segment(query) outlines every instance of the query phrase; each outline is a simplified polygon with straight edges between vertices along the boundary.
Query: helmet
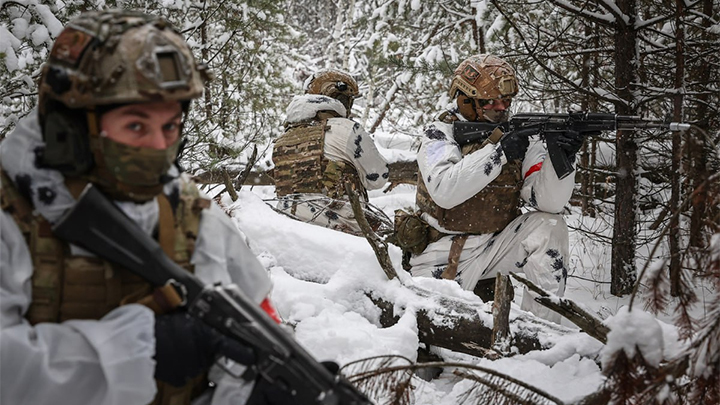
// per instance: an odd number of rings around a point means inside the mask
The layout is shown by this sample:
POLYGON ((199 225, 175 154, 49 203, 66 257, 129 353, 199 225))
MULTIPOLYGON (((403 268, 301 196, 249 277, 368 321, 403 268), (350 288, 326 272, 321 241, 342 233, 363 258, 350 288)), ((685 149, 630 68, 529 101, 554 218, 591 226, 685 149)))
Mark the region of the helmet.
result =
POLYGON ((201 96, 207 75, 205 67, 197 65, 187 43, 171 25, 163 18, 127 10, 88 11, 69 22, 55 41, 43 70, 39 85, 38 113, 46 148, 40 156, 40 164, 57 169, 67 175, 78 175, 88 172, 98 158, 91 139, 99 134, 98 113, 122 104, 166 101, 180 101, 185 108, 190 100, 201 96))
POLYGON ((455 71, 449 92, 450 98, 456 98, 459 92, 472 99, 491 100, 513 97, 518 93, 519 89, 515 72, 508 62, 489 54, 479 54, 472 56, 461 62, 455 71))
POLYGON ((354 98, 359 97, 359 91, 357 83, 348 73, 334 69, 327 69, 316 72, 305 82, 305 94, 314 94, 325 95, 339 100, 345 107, 349 117, 354 98))

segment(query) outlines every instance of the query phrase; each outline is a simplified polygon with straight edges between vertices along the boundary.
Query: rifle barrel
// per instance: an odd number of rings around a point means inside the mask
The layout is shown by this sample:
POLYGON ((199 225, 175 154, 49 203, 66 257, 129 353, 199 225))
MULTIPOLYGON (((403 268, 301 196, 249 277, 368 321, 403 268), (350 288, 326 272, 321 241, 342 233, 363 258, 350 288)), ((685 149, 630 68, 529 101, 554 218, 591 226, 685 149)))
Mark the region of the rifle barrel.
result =
POLYGON ((689 129, 690 125, 686 123, 666 121, 651 120, 647 120, 637 116, 617 116, 617 130, 636 130, 657 128, 668 129, 671 131, 684 131, 689 129))

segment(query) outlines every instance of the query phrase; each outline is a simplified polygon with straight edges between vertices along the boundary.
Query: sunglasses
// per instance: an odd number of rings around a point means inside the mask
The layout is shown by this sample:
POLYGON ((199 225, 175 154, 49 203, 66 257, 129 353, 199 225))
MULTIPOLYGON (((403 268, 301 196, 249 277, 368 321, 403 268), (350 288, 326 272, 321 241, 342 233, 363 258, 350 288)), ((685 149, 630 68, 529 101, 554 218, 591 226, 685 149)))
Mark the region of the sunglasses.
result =
POLYGON ((497 103, 501 103, 505 108, 509 108, 511 104, 512 100, 509 96, 497 99, 476 99, 476 108, 483 108, 492 106, 497 103))

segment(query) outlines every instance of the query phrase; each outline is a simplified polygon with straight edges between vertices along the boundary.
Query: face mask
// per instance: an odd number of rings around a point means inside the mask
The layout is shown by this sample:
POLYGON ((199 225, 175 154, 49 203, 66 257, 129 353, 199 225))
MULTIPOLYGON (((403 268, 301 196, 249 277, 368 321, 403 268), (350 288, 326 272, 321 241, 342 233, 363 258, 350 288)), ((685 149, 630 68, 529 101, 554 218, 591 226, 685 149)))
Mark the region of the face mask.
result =
POLYGON ((111 175, 118 181, 131 186, 142 186, 140 187, 162 185, 166 174, 176 159, 181 142, 180 138, 166 149, 157 149, 142 147, 135 147, 116 142, 106 137, 101 137, 101 146, 106 168, 111 175))

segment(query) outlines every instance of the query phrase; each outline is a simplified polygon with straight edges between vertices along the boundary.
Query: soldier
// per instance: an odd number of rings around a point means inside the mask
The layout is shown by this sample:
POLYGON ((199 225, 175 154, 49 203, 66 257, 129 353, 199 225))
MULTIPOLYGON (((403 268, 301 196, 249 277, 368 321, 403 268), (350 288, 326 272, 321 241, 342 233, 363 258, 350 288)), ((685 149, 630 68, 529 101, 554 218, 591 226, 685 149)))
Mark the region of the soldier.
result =
POLYGON ((363 234, 355 219, 350 205, 345 194, 345 184, 348 183, 359 196, 369 223, 376 232, 383 236, 392 232, 392 225, 383 212, 368 203, 367 190, 381 189, 385 184, 389 174, 387 163, 377 150, 373 140, 360 125, 349 118, 354 99, 359 95, 357 82, 348 74, 338 70, 331 69, 318 71, 305 82, 305 95, 295 96, 288 107, 284 134, 276 140, 273 153, 276 192, 278 199, 277 208, 283 212, 303 221, 359 236, 363 234))
MULTIPOLYGON (((448 93, 455 102, 454 108, 441 114, 437 121, 425 127, 425 136, 418 154, 419 176, 416 201, 421 217, 429 226, 399 226, 398 240, 417 238, 417 230, 428 229, 421 244, 416 244, 409 262, 413 276, 423 276, 456 280, 464 289, 473 290, 486 300, 493 298, 483 292, 492 288, 496 272, 522 271, 534 283, 560 296, 564 293, 567 274, 565 265, 568 257, 568 229, 560 213, 573 191, 573 176, 559 180, 550 164, 544 164, 547 151, 542 142, 497 130, 484 142, 459 147, 453 137, 453 122, 457 120, 500 123, 508 120, 508 109, 519 88, 515 72, 506 61, 491 55, 482 54, 468 57, 456 68, 448 93), (521 199, 525 201, 530 211, 521 215, 521 199)), ((522 308, 559 323, 559 315, 534 302, 530 292, 523 293, 522 308)), ((572 159, 581 143, 564 144, 572 159)))
POLYGON ((226 214, 202 194, 174 164, 182 143, 182 125, 191 101, 202 94, 205 71, 195 61, 186 42, 164 19, 130 11, 87 12, 70 22, 57 38, 41 74, 38 109, 24 119, 0 147, 2 190, 0 277, 1 404, 188 404, 200 394, 214 403, 242 403, 253 386, 212 368, 212 378, 207 373, 221 354, 244 365, 255 362, 253 350, 225 337, 181 311, 163 311, 164 303, 142 277, 54 237, 51 226, 72 206, 87 183, 94 184, 147 233, 157 238, 167 256, 208 283, 236 283, 251 299, 274 313, 267 299, 271 286, 266 272, 226 214), (216 383, 215 391, 209 390, 208 377, 216 383))

